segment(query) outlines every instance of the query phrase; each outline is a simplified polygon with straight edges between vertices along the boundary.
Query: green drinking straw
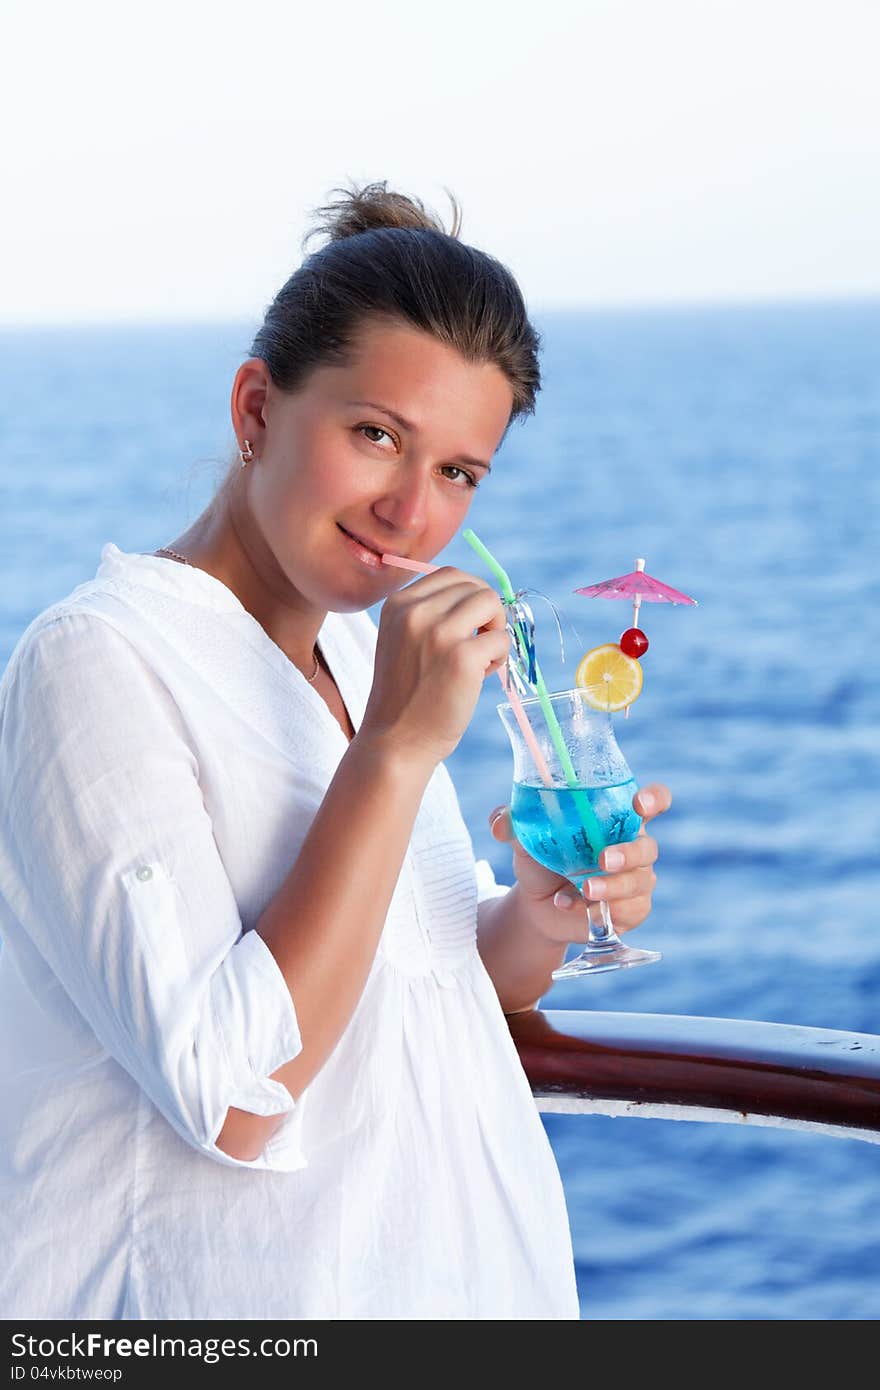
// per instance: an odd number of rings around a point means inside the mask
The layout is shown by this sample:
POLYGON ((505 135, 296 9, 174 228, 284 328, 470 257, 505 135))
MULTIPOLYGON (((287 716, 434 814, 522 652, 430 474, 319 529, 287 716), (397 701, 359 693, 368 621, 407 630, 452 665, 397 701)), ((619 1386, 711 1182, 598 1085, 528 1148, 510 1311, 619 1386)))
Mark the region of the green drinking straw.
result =
MULTIPOLYGON (((577 777, 554 712, 547 689, 535 657, 536 690, 554 746, 577 808, 588 843, 596 847, 604 847, 604 836, 598 820, 584 791, 577 786, 577 777)), ((488 567, 498 581, 504 601, 511 605, 516 599, 508 574, 470 528, 461 533, 463 538, 488 567)))

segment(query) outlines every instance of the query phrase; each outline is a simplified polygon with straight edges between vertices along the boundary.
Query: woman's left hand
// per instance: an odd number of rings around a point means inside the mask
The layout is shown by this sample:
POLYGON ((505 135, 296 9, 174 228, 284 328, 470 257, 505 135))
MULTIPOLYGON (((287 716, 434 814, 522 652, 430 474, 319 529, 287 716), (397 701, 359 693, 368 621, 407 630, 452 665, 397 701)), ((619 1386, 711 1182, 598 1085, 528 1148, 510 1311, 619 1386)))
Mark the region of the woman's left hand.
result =
MULTIPOLYGON (((635 840, 606 848, 600 856, 600 867, 608 872, 595 876, 584 884, 584 897, 580 896, 571 882, 541 865, 525 851, 513 832, 509 807, 497 807, 489 816, 492 837, 512 844, 514 873, 536 930, 550 940, 561 943, 585 941, 588 933, 587 914, 592 904, 604 899, 608 901, 617 933, 624 933, 641 924, 649 916, 656 877, 653 866, 658 856, 658 844, 645 830, 646 823, 670 808, 673 797, 664 784, 652 784, 637 792, 633 799, 634 808, 644 821, 635 840)), ((593 908, 594 921, 599 921, 598 908, 593 908)))

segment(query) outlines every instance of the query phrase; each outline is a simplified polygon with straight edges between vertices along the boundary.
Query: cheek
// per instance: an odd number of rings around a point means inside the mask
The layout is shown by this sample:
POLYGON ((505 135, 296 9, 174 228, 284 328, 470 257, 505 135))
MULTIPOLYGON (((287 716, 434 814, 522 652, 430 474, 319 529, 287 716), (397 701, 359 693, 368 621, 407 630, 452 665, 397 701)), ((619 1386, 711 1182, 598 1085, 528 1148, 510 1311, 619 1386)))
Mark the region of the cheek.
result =
POLYGON ((320 467, 316 469, 312 482, 312 496, 329 511, 336 513, 372 499, 376 477, 363 463, 350 455, 338 453, 325 457, 320 467))
POLYGON ((296 463, 269 467, 259 481, 254 499, 262 518, 269 526, 276 526, 282 520, 289 524, 298 517, 304 522, 309 515, 323 513, 335 514, 354 503, 364 491, 365 482, 364 471, 342 450, 313 444, 307 454, 303 451, 296 463))
POLYGON ((438 550, 446 546, 465 523, 475 493, 471 489, 459 491, 452 487, 446 487, 441 484, 438 488, 438 494, 435 498, 429 521, 429 528, 432 543, 438 550))
POLYGON ((376 475, 345 439, 341 439, 335 432, 331 438, 322 440, 318 434, 312 441, 308 454, 308 465, 303 470, 298 485, 299 496, 311 507, 336 515, 372 496, 376 475))

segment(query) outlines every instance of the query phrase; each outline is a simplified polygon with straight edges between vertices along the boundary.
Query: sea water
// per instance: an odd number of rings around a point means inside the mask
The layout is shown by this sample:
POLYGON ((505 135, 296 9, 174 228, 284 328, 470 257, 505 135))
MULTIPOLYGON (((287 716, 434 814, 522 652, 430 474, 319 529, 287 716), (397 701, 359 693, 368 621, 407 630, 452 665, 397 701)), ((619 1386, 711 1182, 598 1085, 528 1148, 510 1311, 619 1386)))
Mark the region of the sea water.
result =
POLYGON ((580 888, 588 875, 599 871, 598 856, 605 847, 634 839, 641 825, 641 819, 632 807, 633 798, 638 788, 635 780, 630 778, 622 783, 602 786, 579 786, 575 788, 549 788, 515 781, 511 801, 511 817, 517 838, 530 855, 548 868, 568 878, 580 888), (595 824, 581 813, 582 799, 586 800, 595 818, 595 824))

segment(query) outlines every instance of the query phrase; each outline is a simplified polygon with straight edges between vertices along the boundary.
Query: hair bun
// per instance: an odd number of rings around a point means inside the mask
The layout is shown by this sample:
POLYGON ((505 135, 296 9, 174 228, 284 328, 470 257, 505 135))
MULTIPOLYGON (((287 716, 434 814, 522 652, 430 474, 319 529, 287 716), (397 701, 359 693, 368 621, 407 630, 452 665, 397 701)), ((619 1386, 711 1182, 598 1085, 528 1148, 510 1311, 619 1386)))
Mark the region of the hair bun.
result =
POLYGON ((314 210, 314 216, 319 219, 303 240, 303 251, 311 237, 324 233, 331 243, 368 231, 381 228, 404 228, 436 231, 457 238, 461 225, 460 209, 453 195, 446 189, 453 208, 453 228, 449 233, 435 213, 428 212, 419 199, 388 190, 386 180, 367 184, 359 189, 353 182, 349 189, 342 188, 332 189, 330 194, 339 193, 341 197, 314 210))

